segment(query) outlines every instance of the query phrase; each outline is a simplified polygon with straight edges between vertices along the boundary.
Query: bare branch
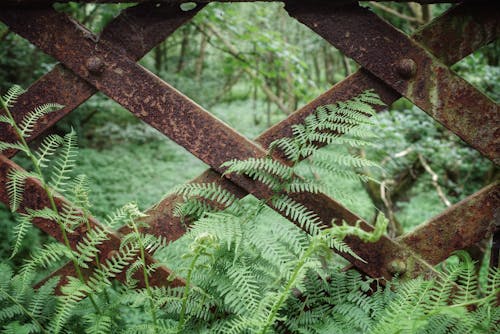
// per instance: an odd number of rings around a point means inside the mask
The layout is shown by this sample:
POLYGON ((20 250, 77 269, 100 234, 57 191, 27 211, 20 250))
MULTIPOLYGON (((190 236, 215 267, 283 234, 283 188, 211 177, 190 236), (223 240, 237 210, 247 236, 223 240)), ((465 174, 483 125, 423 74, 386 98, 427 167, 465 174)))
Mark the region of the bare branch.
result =
POLYGON ((447 198, 443 191, 438 182, 438 175, 434 172, 421 154, 418 154, 418 156, 419 160, 426 171, 430 174, 432 178, 432 182, 437 191, 438 195, 442 201, 447 207, 451 207, 451 203, 447 198))

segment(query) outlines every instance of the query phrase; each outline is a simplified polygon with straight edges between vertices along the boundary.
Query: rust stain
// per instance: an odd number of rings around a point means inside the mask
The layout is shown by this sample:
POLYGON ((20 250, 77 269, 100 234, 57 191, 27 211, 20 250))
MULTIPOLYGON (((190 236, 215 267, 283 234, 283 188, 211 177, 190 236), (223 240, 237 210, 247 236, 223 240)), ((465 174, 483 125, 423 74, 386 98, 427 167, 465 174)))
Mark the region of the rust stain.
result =
MULTIPOLYGON (((319 105, 347 99, 369 88, 375 88, 385 102, 389 104, 401 96, 379 79, 364 70, 361 70, 333 88, 305 107, 295 113, 288 119, 267 131, 257 139, 264 147, 277 138, 290 135, 290 126, 295 123, 300 122, 319 105)), ((382 276, 389 277, 396 261, 406 260, 405 265, 410 273, 414 274, 431 270, 426 263, 413 257, 412 252, 391 240, 385 238, 375 247, 367 248, 360 244, 358 240, 348 240, 353 248, 358 247, 367 254, 362 256, 374 263, 370 267, 363 263, 355 263, 358 267, 376 277, 382 276)), ((132 29, 134 20, 140 20, 141 16, 128 18, 123 16, 122 27, 118 29, 119 25, 114 23, 107 28, 101 37, 100 42, 117 51, 118 55, 126 54, 134 58, 139 58, 141 52, 145 53, 150 46, 145 46, 137 40, 139 34, 128 33, 127 29, 132 29), (140 49, 135 47, 141 45, 140 49)), ((155 233, 170 235, 173 240, 179 237, 185 232, 185 227, 175 218, 169 217, 174 198, 167 198, 150 211, 151 215, 147 219, 155 233)), ((325 196, 323 199, 310 196, 299 200, 315 208, 322 207, 321 214, 325 218, 329 217, 342 218, 351 221, 357 217, 325 196)), ((492 38, 491 34, 483 34, 482 39, 475 39, 471 48, 463 47, 458 50, 441 46, 429 46, 433 52, 451 55, 446 60, 451 62, 487 42, 492 38)), ((436 20, 417 34, 416 38, 421 38, 424 44, 428 35, 436 34, 461 10, 452 9, 446 16, 436 20)), ((95 92, 93 88, 71 72, 60 67, 64 71, 64 75, 56 75, 51 79, 57 83, 73 80, 85 87, 92 92, 79 95, 75 100, 78 105, 95 92)), ((195 180, 207 182, 215 180, 239 196, 244 196, 247 192, 226 179, 221 179, 219 175, 212 171, 208 171, 195 180)), ((157 33, 145 32, 146 37, 150 35, 149 44, 161 41, 158 33, 162 32, 161 18, 168 14, 164 13, 157 16, 157 20, 150 21, 149 15, 144 15, 143 24, 145 29, 156 24, 157 33)), ((497 29, 495 37, 498 33, 498 24, 489 12, 478 12, 484 22, 475 25, 471 24, 468 29, 474 32, 478 27, 487 26, 486 30, 497 29)), ((152 106, 152 109, 162 108, 173 96, 168 94, 158 97, 161 101, 152 106)), ((155 127, 164 128, 170 125, 165 120, 152 117, 150 121, 155 127)), ((111 60, 106 58, 106 63, 111 62, 110 68, 117 74, 130 74, 121 67, 116 67, 111 56, 111 60)), ((59 43, 58 52, 63 53, 69 46, 72 36, 68 33, 68 39, 63 43, 59 43)), ((132 90, 120 92, 124 95, 123 105, 132 106, 127 99, 133 99, 132 90)), ((81 64, 75 64, 76 72, 80 71, 83 76, 87 75, 81 64)), ((193 114, 185 115, 190 122, 189 129, 197 125, 193 121, 193 114)), ((71 97, 71 89, 65 88, 61 90, 55 90, 54 96, 67 91, 71 97)), ((138 113, 147 118, 149 109, 138 109, 138 113)), ((51 39, 44 39, 51 34, 46 34, 40 37, 41 43, 49 43, 51 39)), ((201 143, 191 148, 196 152, 204 149, 201 143)), ((456 8, 462 9, 470 7, 467 3, 456 8)), ((95 44, 98 39, 93 37, 87 40, 95 44)), ((175 90, 169 89, 176 97, 180 97, 175 90)), ((371 50, 363 46, 362 54, 371 50)), ((48 85, 46 83, 39 86, 41 91, 48 85)), ((94 84, 98 84, 98 78, 91 79, 94 84)), ((258 147, 252 154, 262 152, 258 147)), ((385 37, 386 42, 391 42, 392 38, 385 37)), ((180 15, 172 15, 172 21, 180 15)), ((134 10, 149 10, 141 6, 142 9, 131 9, 134 10)), ((57 29, 58 24, 54 24, 52 29, 57 29)), ((71 111, 73 107, 69 107, 65 112, 71 111)), ((185 101, 185 97, 181 96, 180 101, 185 101)), ((50 100, 50 102, 56 101, 62 104, 69 105, 55 100, 50 100)), ((67 56, 75 58, 75 53, 67 56)), ((146 75, 147 81, 153 79, 146 75)), ((227 136, 233 136, 230 130, 227 136)), ((215 147, 224 149, 224 145, 215 147)), ((25 101, 31 101, 27 97, 25 101)), ((80 51, 76 49, 76 54, 80 51)), ((31 87, 30 92, 34 91, 31 87)))
POLYGON ((423 257, 431 264, 436 265, 447 258, 454 251, 466 248, 480 241, 489 235, 494 232, 495 224, 500 214, 500 187, 498 183, 486 187, 465 199, 449 208, 445 211, 432 219, 416 228, 413 232, 399 238, 398 241, 405 244, 413 251, 419 254, 423 257))
MULTIPOLYGON (((341 7, 335 7, 325 2, 314 5, 298 2, 285 6, 291 16, 308 26, 329 42, 418 106, 493 162, 500 165, 500 139, 498 135, 500 127, 499 109, 497 104, 457 75, 426 50, 407 36, 384 21, 367 9, 354 4, 341 7), (406 58, 415 61, 417 75, 409 77, 401 77, 398 64, 406 58), (351 31, 350 39, 346 40, 338 31, 351 31), (430 99, 427 91, 431 91, 435 97, 430 99), (430 74, 437 71, 435 78, 430 74), (379 36, 384 36, 388 38, 383 40, 379 36), (317 27, 312 25, 318 23, 317 27)), ((493 38, 498 37, 500 23, 497 19, 496 24, 482 27, 490 29, 488 33, 480 34, 493 38)), ((500 7, 500 3, 495 3, 483 8, 482 14, 488 18, 500 7)), ((478 38, 483 41, 485 37, 478 38)), ((466 52, 462 50, 457 53, 466 52)))
MULTIPOLYGON (((50 206, 48 198, 39 181, 30 177, 26 182, 25 186, 24 197, 18 212, 26 212, 26 208, 35 209, 42 209, 50 206)), ((52 236, 63 244, 62 234, 59 226, 57 222, 45 219, 36 219, 33 223, 44 232, 52 236)), ((109 239, 98 247, 103 254, 107 254, 114 250, 119 249, 120 243, 120 237, 109 230, 108 235, 109 239)), ((7 180, 10 169, 22 169, 4 156, 0 155, 0 184, 5 184, 7 180)), ((73 249, 75 250, 78 243, 82 241, 87 227, 83 225, 75 229, 74 233, 68 234, 68 238, 73 249)), ((168 283, 172 275, 172 271, 165 267, 161 267, 156 273, 156 277, 154 282, 158 282, 159 285, 168 283)), ((0 187, 0 200, 8 205, 9 201, 7 192, 5 188, 0 187)), ((55 198, 58 210, 63 210, 63 206, 66 200, 60 197, 55 198)), ((176 278, 170 283, 174 286, 179 286, 184 285, 184 281, 180 278, 176 278)), ((92 217, 88 217, 90 226, 93 227, 100 225, 98 221, 92 217)), ((142 275, 138 274, 136 278, 143 286, 144 283, 142 275)), ((146 261, 151 264, 155 261, 152 257, 148 256, 146 261)), ((74 277, 74 267, 71 271, 74 277)), ((124 276, 118 278, 124 279, 124 276)), ((105 260, 104 256, 101 261, 105 260)), ((125 275, 125 271, 121 274, 125 275)), ((70 264, 71 268, 74 265, 70 264)))

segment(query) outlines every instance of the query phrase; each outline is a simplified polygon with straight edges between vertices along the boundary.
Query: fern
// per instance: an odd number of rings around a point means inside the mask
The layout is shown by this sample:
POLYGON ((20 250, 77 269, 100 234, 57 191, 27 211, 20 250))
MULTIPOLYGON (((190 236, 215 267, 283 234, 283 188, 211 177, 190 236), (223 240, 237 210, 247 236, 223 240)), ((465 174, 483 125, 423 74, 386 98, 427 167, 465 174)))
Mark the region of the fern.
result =
POLYGON ((89 268, 87 263, 96 259, 100 251, 98 248, 98 246, 108 239, 108 232, 101 227, 95 226, 94 228, 87 232, 83 240, 78 243, 76 247, 76 251, 78 252, 77 261, 79 266, 85 268, 89 268))
POLYGON ((34 129, 34 127, 39 120, 46 115, 52 112, 62 109, 63 107, 62 105, 51 103, 47 103, 49 104, 44 104, 36 107, 34 111, 28 114, 22 121, 19 125, 22 137, 27 138, 31 134, 34 129))
MULTIPOLYGON (((15 85, 10 88, 9 89, 6 94, 1 97, 2 102, 4 107, 10 108, 10 107, 14 106, 17 101, 18 97, 24 93, 26 91, 17 85, 15 85)), ((10 123, 11 118, 7 118, 9 119, 9 121, 5 121, 6 123, 10 123)))
POLYGON ((58 135, 50 135, 45 137, 42 142, 39 149, 36 153, 37 157, 37 164, 43 168, 48 167, 49 162, 50 162, 49 158, 53 157, 55 154, 57 149, 62 145, 64 141, 62 137, 58 135))
POLYGON ((10 207, 13 212, 17 211, 23 199, 24 187, 25 182, 27 178, 33 176, 30 173, 23 171, 15 169, 11 169, 8 174, 8 180, 6 184, 7 193, 9 197, 10 207))
POLYGON ((53 172, 50 179, 49 184, 54 190, 59 191, 63 191, 67 183, 70 178, 68 174, 75 167, 76 159, 76 133, 72 128, 72 131, 64 136, 61 156, 55 161, 54 171, 53 172))
MULTIPOLYGON (((491 268, 485 284, 479 289, 473 262, 465 253, 457 253, 458 263, 448 265, 441 278, 429 280, 420 278, 403 282, 395 280, 385 289, 380 287, 377 280, 364 278, 357 270, 342 271, 330 249, 358 257, 343 240, 348 236, 354 236, 365 242, 376 242, 384 232, 388 220, 378 215, 373 232, 364 230, 360 222, 350 225, 340 221, 330 229, 331 222, 323 222, 318 215, 294 199, 297 193, 333 191, 317 181, 300 176, 299 161, 312 155, 307 162, 311 167, 363 182, 371 179, 359 173, 360 169, 378 167, 368 159, 328 149, 334 144, 356 148, 367 146, 375 135, 370 130, 373 106, 382 104, 374 92, 366 92, 348 101, 320 107, 301 124, 292 126, 293 137, 276 140, 270 150, 281 150, 290 162, 289 166, 267 157, 242 161, 233 160, 224 164, 225 172, 248 176, 268 186, 273 194, 267 201, 257 201, 252 198, 240 199, 216 184, 190 184, 177 187, 174 191, 183 200, 175 208, 175 213, 185 218, 193 219, 186 236, 174 244, 146 232, 145 216, 135 204, 128 204, 110 215, 106 221, 111 228, 125 227, 120 248, 104 257, 99 248, 108 239, 109 229, 91 225, 89 190, 84 176, 70 177, 75 161, 76 148, 74 131, 65 137, 47 136, 36 153, 24 143, 42 116, 59 106, 43 106, 26 117, 18 127, 7 111, 0 120, 18 130, 19 141, 12 144, 0 142, 0 149, 19 149, 29 156, 35 168, 34 172, 11 172, 9 196, 12 208, 19 209, 23 200, 24 184, 28 177, 38 178, 52 201, 56 192, 62 192, 72 200, 58 209, 53 206, 37 209, 25 208, 17 227, 13 255, 18 252, 30 220, 44 219, 58 222, 63 235, 74 233, 78 225, 88 227, 75 248, 52 242, 34 252, 16 276, 7 265, 0 265, 0 327, 4 333, 206 333, 486 333, 499 331, 500 315, 497 305, 500 281, 500 270, 491 268), (58 278, 51 278, 37 290, 30 287, 37 272, 50 270, 53 265, 69 258, 75 262, 75 269, 88 268, 88 280, 81 275, 66 278, 58 291, 63 295, 54 297, 58 278), (161 264, 147 262, 145 253, 167 259, 186 280, 185 287, 153 287, 148 280, 161 264), (114 278, 125 273, 127 285, 113 284, 114 278), (267 206, 272 207, 297 223, 298 227, 286 221, 267 206), (137 288, 140 276, 145 288, 137 288), (49 179, 42 172, 53 172, 49 179), (178 251, 188 245, 188 251, 178 251)), ((21 90, 14 89, 2 99, 4 110, 13 105, 21 90)))
MULTIPOLYGON (((44 325, 50 317, 56 303, 54 292, 55 287, 59 281, 58 278, 53 278, 48 281, 38 289, 33 289, 17 276, 8 265, 2 263, 0 266, 0 301, 0 326, 7 333, 17 330, 25 330, 29 329, 29 333, 49 333, 44 325)), ((28 283, 32 283, 32 275, 28 283)))

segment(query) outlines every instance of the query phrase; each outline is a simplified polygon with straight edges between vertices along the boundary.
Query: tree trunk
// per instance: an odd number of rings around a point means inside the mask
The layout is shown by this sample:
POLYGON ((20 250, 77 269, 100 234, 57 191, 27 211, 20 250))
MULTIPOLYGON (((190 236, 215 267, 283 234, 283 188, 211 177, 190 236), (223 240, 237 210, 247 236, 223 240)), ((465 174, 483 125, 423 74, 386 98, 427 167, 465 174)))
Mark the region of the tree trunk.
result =
POLYGON ((203 35, 202 33, 201 38, 199 50, 199 54, 198 57, 196 61, 196 80, 199 81, 201 80, 201 77, 204 65, 205 58, 205 54, 207 43, 207 37, 204 33, 203 35))
POLYGON ((177 66, 176 73, 180 73, 184 68, 185 64, 185 59, 187 51, 189 39, 189 31, 187 25, 183 30, 182 40, 181 45, 180 53, 177 66))

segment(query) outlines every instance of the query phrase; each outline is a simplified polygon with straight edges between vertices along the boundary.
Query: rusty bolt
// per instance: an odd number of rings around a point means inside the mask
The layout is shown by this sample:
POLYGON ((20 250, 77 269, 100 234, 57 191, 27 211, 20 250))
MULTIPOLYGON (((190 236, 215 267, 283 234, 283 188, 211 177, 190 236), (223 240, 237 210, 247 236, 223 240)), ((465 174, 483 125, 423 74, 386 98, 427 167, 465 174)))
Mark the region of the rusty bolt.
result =
POLYGON ((416 73, 417 69, 417 65, 414 60, 407 58, 403 58, 405 59, 400 60, 398 64, 397 65, 397 71, 402 78, 408 79, 412 78, 416 73))
POLYGON ((395 259, 391 261, 388 266, 388 270, 393 276, 396 275, 403 275, 406 273, 407 269, 406 263, 404 260, 400 259, 395 259))
POLYGON ((99 74, 103 72, 104 70, 104 63, 101 58, 100 58, 96 56, 90 56, 86 61, 86 66, 89 71, 90 72, 94 74, 99 74))

